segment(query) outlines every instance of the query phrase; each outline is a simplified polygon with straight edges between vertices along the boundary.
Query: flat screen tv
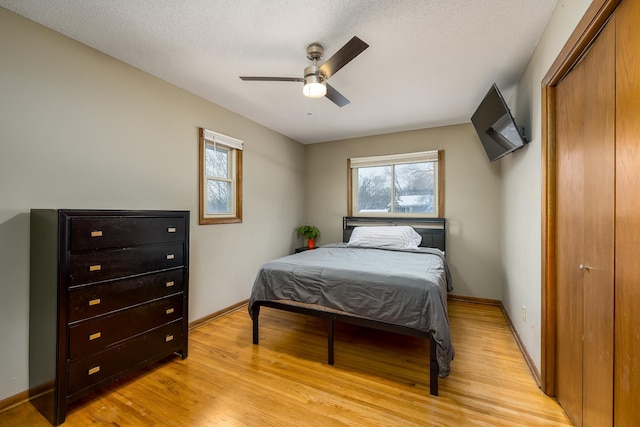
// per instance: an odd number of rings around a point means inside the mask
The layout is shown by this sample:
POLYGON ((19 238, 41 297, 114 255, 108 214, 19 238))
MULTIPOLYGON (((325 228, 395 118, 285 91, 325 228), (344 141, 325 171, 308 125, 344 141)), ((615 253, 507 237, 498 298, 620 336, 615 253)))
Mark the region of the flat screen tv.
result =
POLYGON ((471 118, 471 120, 481 141, 488 158, 492 162, 522 147, 528 142, 524 134, 523 129, 517 126, 513 117, 496 84, 494 83, 480 104, 471 118))

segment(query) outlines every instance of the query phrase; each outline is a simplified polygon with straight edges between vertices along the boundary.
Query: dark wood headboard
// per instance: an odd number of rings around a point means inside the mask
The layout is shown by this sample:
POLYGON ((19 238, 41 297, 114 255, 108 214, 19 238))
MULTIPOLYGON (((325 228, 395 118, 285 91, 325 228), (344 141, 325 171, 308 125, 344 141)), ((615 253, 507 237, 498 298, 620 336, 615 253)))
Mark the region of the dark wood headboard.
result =
POLYGON ((446 242, 446 218, 430 218, 384 217, 343 217, 343 242, 348 242, 354 228, 358 226, 392 226, 396 225, 411 226, 422 236, 421 247, 430 247, 439 249, 445 252, 446 242))

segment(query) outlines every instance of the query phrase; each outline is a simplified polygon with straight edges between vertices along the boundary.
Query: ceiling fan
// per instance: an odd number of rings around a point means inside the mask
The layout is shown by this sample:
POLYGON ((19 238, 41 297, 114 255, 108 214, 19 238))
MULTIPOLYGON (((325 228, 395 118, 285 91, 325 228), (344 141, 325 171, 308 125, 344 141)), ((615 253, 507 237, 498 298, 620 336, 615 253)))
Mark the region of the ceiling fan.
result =
POLYGON ((328 79, 362 52, 370 46, 355 36, 341 48, 330 58, 318 67, 318 60, 322 58, 324 51, 324 47, 318 43, 312 43, 307 48, 307 58, 313 61, 313 64, 305 68, 303 78, 289 77, 261 77, 239 76, 242 81, 281 81, 304 82, 303 93, 304 95, 311 98, 318 98, 325 96, 341 108, 351 102, 339 92, 327 83, 328 79))

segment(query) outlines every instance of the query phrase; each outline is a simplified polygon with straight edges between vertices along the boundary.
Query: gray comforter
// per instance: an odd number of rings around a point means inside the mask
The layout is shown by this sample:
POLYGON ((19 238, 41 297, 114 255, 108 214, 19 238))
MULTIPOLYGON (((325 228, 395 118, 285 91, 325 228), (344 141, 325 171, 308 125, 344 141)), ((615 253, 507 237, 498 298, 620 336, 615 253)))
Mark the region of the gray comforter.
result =
POLYGON ((454 350, 451 342, 447 309, 447 291, 452 290, 450 276, 443 254, 437 250, 426 248, 399 251, 356 247, 348 247, 342 242, 280 258, 264 264, 257 273, 249 303, 250 314, 255 303, 261 301, 285 300, 318 305, 338 310, 364 318, 430 332, 438 344, 437 353, 440 377, 449 376, 451 361, 454 355, 454 350))

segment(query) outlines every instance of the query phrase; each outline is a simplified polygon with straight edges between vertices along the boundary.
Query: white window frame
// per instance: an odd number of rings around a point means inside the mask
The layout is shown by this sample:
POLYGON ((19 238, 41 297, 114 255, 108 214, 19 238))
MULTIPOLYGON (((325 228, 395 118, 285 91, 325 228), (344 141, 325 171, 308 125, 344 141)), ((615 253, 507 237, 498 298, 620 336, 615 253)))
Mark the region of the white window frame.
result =
POLYGON ((199 224, 212 224, 237 223, 242 222, 242 163, 243 141, 229 136, 206 129, 200 128, 199 136, 199 224), (231 183, 232 192, 231 199, 231 212, 212 214, 207 212, 207 184, 209 180, 223 181, 231 183), (229 177, 210 177, 206 175, 206 152, 207 146, 229 150, 229 177))
MULTIPOLYGON (((348 216, 373 217, 444 217, 444 150, 432 150, 430 151, 367 157, 348 158, 348 216), (434 202, 435 212, 431 213, 420 212, 416 213, 392 212, 373 212, 359 213, 357 208, 358 204, 357 193, 358 195, 358 177, 357 172, 359 168, 381 166, 391 166, 414 163, 423 163, 426 162, 434 162, 434 202)), ((391 188, 392 194, 391 201, 396 186, 392 184, 391 188)))

